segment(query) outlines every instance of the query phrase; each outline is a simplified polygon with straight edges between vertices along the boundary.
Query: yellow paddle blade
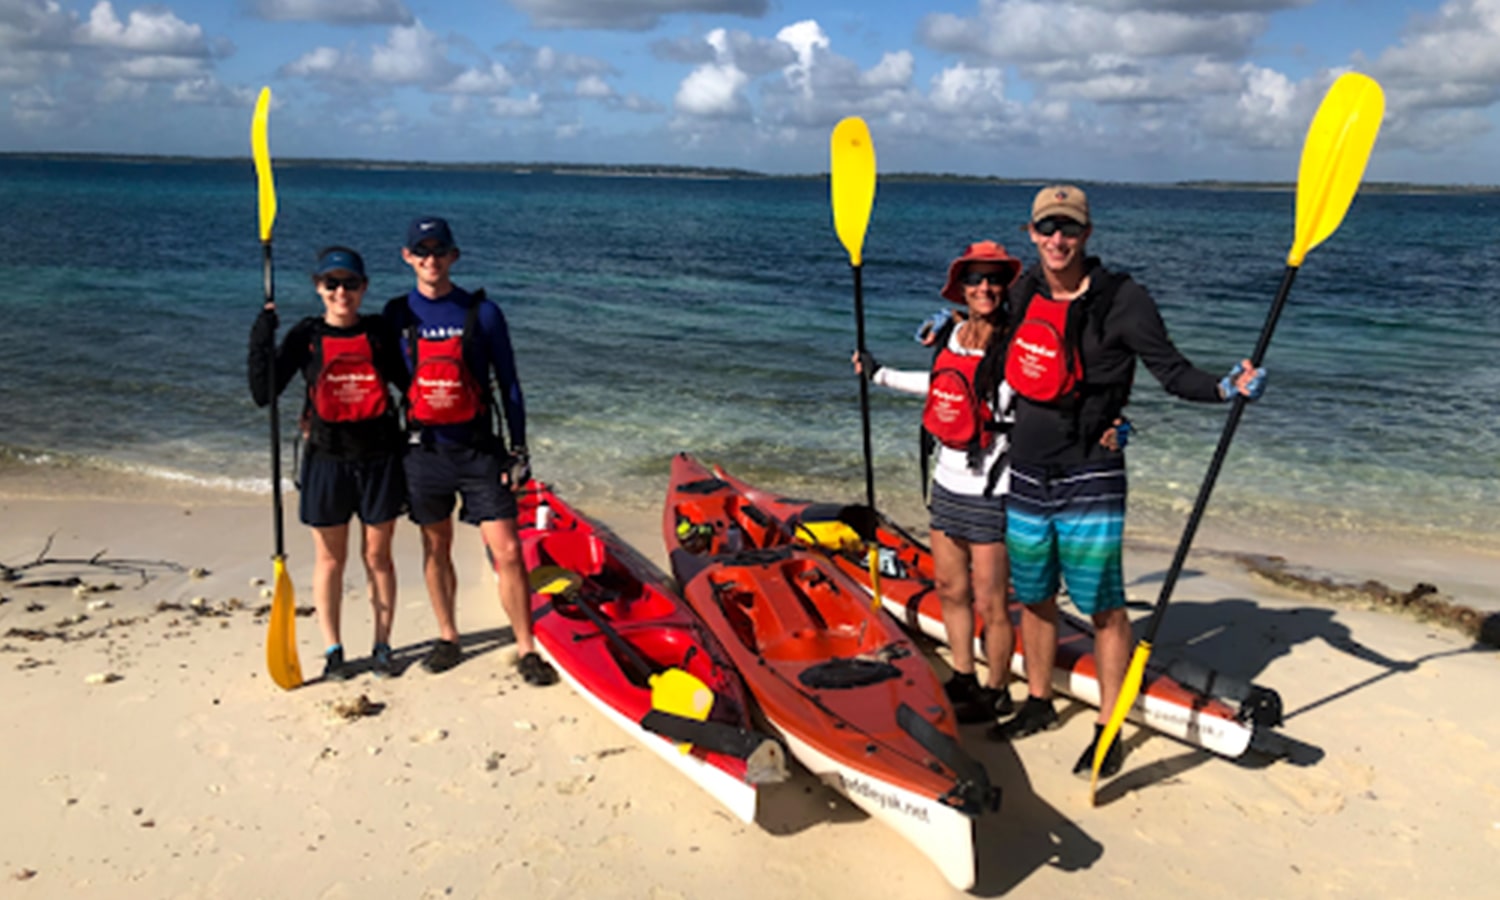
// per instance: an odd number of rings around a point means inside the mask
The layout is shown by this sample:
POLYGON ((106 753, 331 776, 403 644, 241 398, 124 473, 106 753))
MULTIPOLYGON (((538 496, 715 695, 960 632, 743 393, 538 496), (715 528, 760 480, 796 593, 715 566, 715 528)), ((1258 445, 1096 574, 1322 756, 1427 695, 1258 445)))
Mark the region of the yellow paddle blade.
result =
POLYGON ((251 139, 254 162, 258 180, 259 206, 259 230, 262 243, 270 242, 277 206, 267 135, 268 117, 271 95, 269 87, 263 87, 256 104, 252 120, 251 139))
POLYGON ((284 558, 274 557, 274 579, 273 600, 269 620, 266 647, 268 671, 273 681, 280 687, 286 690, 294 689, 303 683, 296 643, 295 626, 296 607, 293 586, 285 567, 284 558))
POLYGON ((862 249, 874 200, 875 186, 875 154, 867 125, 860 117, 848 117, 837 124, 831 135, 831 185, 833 217, 836 231, 849 256, 851 266, 862 265, 862 249))
POLYGON ((1095 804, 1099 774, 1108 750, 1118 734, 1129 711, 1133 706, 1138 696, 1143 682, 1145 669, 1152 650, 1150 641, 1143 640, 1138 643, 1130 662, 1113 709, 1107 722, 1097 741, 1090 780, 1090 804, 1095 804))
POLYGON ((1287 259, 1287 266, 1299 267, 1306 254, 1339 227, 1359 186, 1383 118, 1385 103, 1381 86, 1368 76, 1351 72, 1339 77, 1326 94, 1310 126, 1300 163, 1296 207, 1295 238, 1287 259))
POLYGON ((871 580, 872 598, 872 610, 879 610, 882 600, 880 586, 879 561, 879 549, 877 544, 870 544, 868 559, 868 567, 871 580))
POLYGON ((581 578, 577 573, 558 566, 542 566, 530 572, 528 578, 532 592, 552 596, 568 592, 580 586, 581 578))

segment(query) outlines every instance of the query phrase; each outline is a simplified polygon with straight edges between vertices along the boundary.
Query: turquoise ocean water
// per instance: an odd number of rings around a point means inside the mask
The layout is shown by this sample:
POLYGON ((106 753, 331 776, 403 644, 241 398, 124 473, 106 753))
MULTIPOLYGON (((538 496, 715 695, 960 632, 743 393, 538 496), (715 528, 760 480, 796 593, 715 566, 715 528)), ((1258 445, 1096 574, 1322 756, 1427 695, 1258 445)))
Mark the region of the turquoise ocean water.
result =
MULTIPOLYGON (((282 323, 320 310, 306 275, 317 247, 337 241, 362 250, 371 268, 370 310, 411 284, 398 253, 406 222, 417 213, 448 216, 464 251, 454 277, 499 299, 510 321, 525 390, 536 471, 571 495, 646 508, 659 504, 672 452, 686 449, 772 487, 832 500, 864 497, 857 387, 847 360, 854 341, 850 268, 831 227, 825 180, 709 180, 280 166, 274 250, 282 323)), ((0 158, 0 475, 22 467, 121 470, 252 491, 268 491, 267 418, 249 401, 244 372, 246 333, 262 299, 255 185, 251 163, 162 164, 0 158)), ((1267 359, 1272 381, 1265 400, 1248 410, 1210 509, 1210 520, 1295 534, 1365 533, 1500 546, 1500 304, 1500 197, 1369 194, 1357 198, 1342 228, 1307 257, 1267 359)), ((1295 208, 1291 192, 1091 187, 1098 228, 1090 249, 1149 286, 1178 345, 1199 365, 1217 372, 1250 352, 1283 272, 1295 208)), ((929 358, 909 337, 918 319, 945 305, 937 296, 946 263, 967 241, 995 237, 1027 261, 1034 257, 1019 227, 1035 187, 990 185, 881 183, 867 241, 864 275, 867 341, 884 364, 918 368, 929 358)), ((1224 420, 1225 408, 1175 401, 1141 370, 1131 410, 1139 429, 1129 452, 1134 520, 1174 531, 1183 522, 1224 420)), ((921 524, 916 477, 917 400, 876 390, 871 393, 879 505, 921 524)), ((290 389, 282 405, 288 435, 301 403, 290 389)))

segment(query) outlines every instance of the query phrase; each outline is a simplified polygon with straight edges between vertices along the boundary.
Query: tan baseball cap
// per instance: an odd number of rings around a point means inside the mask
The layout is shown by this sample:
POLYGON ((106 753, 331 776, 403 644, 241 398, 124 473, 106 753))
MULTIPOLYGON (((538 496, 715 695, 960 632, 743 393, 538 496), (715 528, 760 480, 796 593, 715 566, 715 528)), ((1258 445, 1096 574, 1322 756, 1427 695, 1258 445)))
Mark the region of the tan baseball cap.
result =
POLYGON ((1085 225, 1090 224, 1089 207, 1086 193, 1080 188, 1073 185, 1062 184, 1048 186, 1041 189, 1034 199, 1030 221, 1035 223, 1053 216, 1064 216, 1085 225))

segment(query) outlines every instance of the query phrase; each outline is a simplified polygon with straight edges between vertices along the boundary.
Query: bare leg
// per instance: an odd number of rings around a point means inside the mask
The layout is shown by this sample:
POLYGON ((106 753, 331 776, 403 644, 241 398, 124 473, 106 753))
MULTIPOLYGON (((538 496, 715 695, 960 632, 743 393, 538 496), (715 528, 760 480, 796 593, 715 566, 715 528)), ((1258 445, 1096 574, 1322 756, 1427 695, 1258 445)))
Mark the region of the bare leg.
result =
POLYGON ((1099 724, 1107 723, 1120 691, 1128 665, 1133 633, 1127 613, 1122 607, 1095 614, 1092 618, 1095 626, 1094 647, 1100 692, 1099 724))
POLYGON ((1044 602, 1023 607, 1021 623, 1021 633, 1025 654, 1025 666, 1029 695, 1037 698, 1050 699, 1052 695, 1052 670, 1056 659, 1058 609, 1055 595, 1044 602))
POLYGON ((326 647, 341 643, 341 618, 342 584, 347 554, 349 526, 345 525, 311 528, 315 552, 313 583, 313 595, 320 628, 326 647))
POLYGON ((974 611, 984 624, 984 654, 989 673, 986 686, 1003 690, 1010 680, 1010 670, 1014 646, 1014 632, 1006 607, 1008 592, 1008 558, 1005 544, 1001 542, 971 545, 973 576, 974 611))
POLYGON ((529 586, 515 519, 483 521, 480 525, 481 535, 494 561, 499 599, 503 610, 509 620, 515 637, 518 655, 525 656, 535 650, 532 629, 529 586))
POLYGON ((451 517, 440 522, 421 526, 424 567, 424 576, 441 639, 457 643, 460 635, 456 625, 456 600, 457 578, 452 558, 453 522, 451 517))
POLYGON ((975 673, 973 598, 970 576, 970 544, 957 540, 934 528, 930 533, 935 579, 935 589, 941 603, 941 611, 955 672, 962 674, 975 673))
POLYGON ((378 644, 389 644, 392 631, 397 589, 396 575, 391 553, 395 523, 395 519, 375 525, 365 525, 363 529, 363 558, 367 573, 374 619, 374 642, 378 644))

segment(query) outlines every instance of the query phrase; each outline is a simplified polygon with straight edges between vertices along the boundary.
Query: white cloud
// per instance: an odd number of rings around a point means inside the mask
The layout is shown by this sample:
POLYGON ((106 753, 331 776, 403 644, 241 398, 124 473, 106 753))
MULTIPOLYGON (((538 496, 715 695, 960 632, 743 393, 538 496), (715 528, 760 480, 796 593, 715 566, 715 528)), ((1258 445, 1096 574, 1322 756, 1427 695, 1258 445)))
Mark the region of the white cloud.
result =
POLYGON ((466 69, 440 90, 447 93, 474 95, 488 95, 503 94, 515 84, 515 80, 503 64, 495 62, 486 67, 466 69))
POLYGON ((124 23, 118 18, 111 3, 106 0, 102 0, 91 9, 88 20, 77 28, 76 39, 81 44, 143 53, 182 56, 208 56, 208 51, 201 26, 184 22, 168 9, 161 7, 132 10, 124 23))
POLYGON ((339 51, 330 47, 317 47, 282 68, 282 74, 293 77, 314 78, 325 76, 336 76, 341 71, 350 67, 352 61, 339 51))
POLYGON ((205 72, 205 60, 176 56, 137 56, 111 64, 105 70, 110 76, 132 81, 175 81, 201 78, 205 72))
POLYGON ((861 74, 860 81, 864 86, 876 89, 901 88, 911 84, 915 69, 914 58, 910 51, 903 50, 892 53, 886 53, 875 67, 861 74))
POLYGON ((749 81, 749 77, 731 63, 721 64, 716 63, 702 66, 694 70, 681 84, 674 98, 674 105, 680 111, 694 116, 711 117, 740 117, 749 113, 749 105, 739 92, 749 81))
POLYGON ((523 98, 497 97, 490 100, 490 108, 494 115, 503 118, 532 118, 539 117, 542 113, 544 108, 538 94, 532 93, 523 98))
POLYGON ((443 40, 423 26, 419 21, 409 26, 396 26, 391 29, 386 43, 373 47, 368 70, 374 79, 388 83, 436 86, 451 81, 461 70, 447 58, 447 47, 443 40))
POLYGON ((171 97, 174 102, 191 105, 241 108, 253 105, 256 92, 252 89, 235 87, 224 85, 211 75, 206 75, 201 77, 186 79, 174 86, 171 97))
POLYGON ((72 43, 72 32, 78 20, 75 14, 64 12, 55 0, 3 0, 0 4, 0 46, 22 49, 60 49, 72 43))
POLYGON ((656 27, 664 16, 683 13, 708 13, 738 15, 753 18, 763 17, 768 8, 768 0, 607 0, 508 0, 512 5, 529 15, 536 26, 544 28, 575 28, 642 31, 656 27))
POLYGON ((588 75, 578 80, 575 86, 575 92, 577 96, 592 99, 601 99, 613 96, 614 92, 610 85, 597 75, 588 75))
POLYGON ((414 20, 412 15, 399 0, 253 0, 249 4, 250 13, 262 19, 272 21, 318 21, 339 24, 411 24, 414 20))
POLYGON ((944 70, 934 77, 930 97, 933 106, 941 112, 959 114, 967 112, 977 113, 1003 108, 1005 98, 1005 77, 1002 69, 992 67, 972 68, 960 63, 955 66, 944 70))
POLYGON ((977 17, 970 19, 945 13, 926 16, 919 29, 920 39, 933 49, 1017 64, 1036 63, 1094 55, 1103 52, 1130 57, 1156 57, 1199 55, 1233 59, 1242 58, 1267 25, 1265 16, 1257 13, 1185 12, 1132 9, 1123 12, 1069 0, 980 0, 977 17))
POLYGON ((804 20, 782 28, 775 38, 791 47, 796 54, 796 61, 782 70, 787 83, 801 92, 805 99, 811 99, 813 91, 812 70, 817 52, 829 50, 830 40, 816 20, 804 20))

